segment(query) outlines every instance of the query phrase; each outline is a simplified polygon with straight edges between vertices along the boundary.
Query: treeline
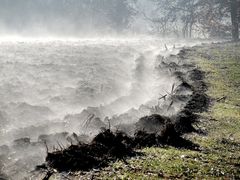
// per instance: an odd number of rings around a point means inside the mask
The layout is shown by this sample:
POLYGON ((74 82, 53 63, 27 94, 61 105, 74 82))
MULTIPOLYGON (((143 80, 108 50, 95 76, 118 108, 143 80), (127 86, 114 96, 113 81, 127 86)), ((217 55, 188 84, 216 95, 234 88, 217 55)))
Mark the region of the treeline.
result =
POLYGON ((115 31, 120 32, 127 29, 131 16, 131 12, 126 1, 127 0, 13 0, 0 0, 0 31, 4 29, 14 31, 18 33, 38 32, 41 33, 45 31, 47 32, 72 34, 74 35, 80 33, 94 31, 102 32, 115 31))
MULTIPOLYGON (((194 36, 213 37, 227 37, 232 34, 233 40, 238 40, 239 38, 240 7, 240 0, 170 0, 152 0, 155 4, 155 6, 150 13, 142 11, 137 8, 136 7, 136 11, 152 24, 152 31, 164 35, 168 35, 170 34, 183 37, 190 38, 194 36)), ((138 0, 134 2, 137 4, 142 0, 138 0)))
POLYGON ((150 0, 13 0, 0 0, 0 33, 13 31, 17 33, 26 33, 33 32, 40 33, 44 32, 49 33, 70 34, 74 35, 83 34, 91 32, 96 32, 106 34, 113 32, 121 33, 125 31, 138 32, 145 27, 145 32, 153 33, 165 36, 172 36, 188 38, 197 37, 228 37, 232 36, 234 40, 239 40, 240 0, 150 0))

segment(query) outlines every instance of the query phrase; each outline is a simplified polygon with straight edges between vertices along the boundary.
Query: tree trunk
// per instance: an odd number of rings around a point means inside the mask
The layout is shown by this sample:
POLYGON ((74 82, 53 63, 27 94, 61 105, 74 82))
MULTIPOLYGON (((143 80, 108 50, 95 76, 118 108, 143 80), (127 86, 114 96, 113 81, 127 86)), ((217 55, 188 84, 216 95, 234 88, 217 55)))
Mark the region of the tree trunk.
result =
POLYGON ((239 4, 237 0, 231 0, 231 13, 232 29, 232 37, 234 41, 238 41, 239 39, 239 27, 238 12, 239 9, 238 4, 239 4))
POLYGON ((193 24, 193 20, 191 20, 189 27, 189 37, 192 38, 193 24))
POLYGON ((238 0, 237 4, 238 2, 237 8, 238 6, 238 12, 237 17, 238 15, 238 22, 240 26, 240 0, 238 0))

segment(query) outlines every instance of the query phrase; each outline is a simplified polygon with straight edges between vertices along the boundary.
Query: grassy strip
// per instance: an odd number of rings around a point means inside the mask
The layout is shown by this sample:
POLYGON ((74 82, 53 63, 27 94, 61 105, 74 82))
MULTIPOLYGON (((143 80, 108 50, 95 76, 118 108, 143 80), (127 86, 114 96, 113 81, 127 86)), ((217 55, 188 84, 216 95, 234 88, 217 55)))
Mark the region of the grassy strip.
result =
POLYGON ((172 147, 162 148, 146 148, 140 151, 146 154, 141 157, 129 159, 126 163, 120 161, 115 163, 110 167, 94 175, 94 178, 98 179, 165 179, 199 178, 201 179, 240 178, 240 44, 226 44, 224 45, 215 45, 204 47, 198 47, 188 53, 187 57, 194 61, 202 70, 206 72, 206 80, 209 85, 208 95, 213 99, 213 104, 208 112, 200 114, 202 117, 200 127, 208 132, 208 136, 201 136, 196 134, 192 134, 188 136, 192 141, 199 144, 202 149, 201 151, 181 150, 172 147))

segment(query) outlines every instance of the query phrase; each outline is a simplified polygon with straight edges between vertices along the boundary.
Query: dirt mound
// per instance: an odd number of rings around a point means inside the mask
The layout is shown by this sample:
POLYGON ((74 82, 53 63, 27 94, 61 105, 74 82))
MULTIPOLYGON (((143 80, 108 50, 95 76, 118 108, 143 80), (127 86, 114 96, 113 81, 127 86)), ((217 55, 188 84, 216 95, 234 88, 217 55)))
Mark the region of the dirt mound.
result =
POLYGON ((57 170, 61 172, 66 171, 66 172, 70 171, 89 170, 93 168, 98 168, 107 165, 110 161, 118 159, 122 159, 127 156, 131 156, 135 155, 134 151, 130 145, 132 144, 132 140, 124 134, 119 132, 118 133, 114 133, 109 130, 105 130, 97 135, 90 144, 85 144, 73 145, 68 148, 64 150, 58 151, 52 153, 48 153, 46 160, 49 167, 57 170))
POLYGON ((162 134, 162 132, 166 129, 168 124, 172 122, 171 121, 168 117, 166 117, 155 114, 141 118, 136 124, 136 127, 137 131, 144 131, 148 133, 162 134))
POLYGON ((186 91, 187 90, 192 91, 193 89, 193 88, 190 84, 185 81, 184 81, 177 87, 177 91, 186 91))
POLYGON ((189 76, 192 81, 198 81, 203 80, 205 76, 204 72, 200 71, 202 70, 197 69, 193 69, 193 70, 189 72, 189 76))
POLYGON ((191 100, 188 102, 185 108, 186 109, 192 112, 197 112, 195 113, 206 111, 210 103, 210 100, 208 96, 204 93, 195 92, 192 96, 191 100))
POLYGON ((165 144, 169 144, 170 141, 179 135, 176 131, 172 122, 170 118, 162 116, 156 114, 152 114, 154 115, 144 117, 139 120, 136 124, 136 127, 137 131, 134 136, 134 146, 137 147, 146 147, 157 146, 161 146, 165 144))
POLYGON ((181 135, 186 134, 184 133, 196 132, 195 127, 194 129, 193 124, 197 121, 198 117, 197 115, 186 109, 178 113, 178 115, 174 117, 174 127, 177 133, 181 135))
MULTIPOLYGON (((94 138, 90 144, 86 144, 80 143, 77 145, 71 145, 69 148, 51 153, 49 152, 46 159, 47 165, 42 167, 47 167, 51 169, 55 169, 61 172, 66 171, 77 171, 82 170, 86 171, 94 168, 98 168, 106 166, 112 161, 119 159, 124 159, 127 157, 133 156, 137 154, 134 149, 138 148, 156 146, 170 145, 178 147, 184 147, 187 143, 188 147, 190 143, 183 139, 180 136, 183 132, 181 128, 178 127, 178 131, 176 131, 176 127, 169 118, 158 115, 152 115, 141 118, 136 125, 138 129, 132 138, 124 133, 118 131, 114 133, 108 129, 101 132, 94 138)), ((179 124, 183 121, 182 119, 178 120, 179 124)), ((187 112, 185 115, 188 116, 187 112)))
POLYGON ((25 137, 27 138, 22 138, 14 140, 13 144, 12 144, 14 148, 20 149, 18 148, 24 148, 28 147, 31 143, 30 138, 29 138, 25 137))
POLYGON ((180 51, 178 55, 180 58, 184 58, 189 51, 191 51, 191 49, 187 49, 185 48, 181 50, 180 51))

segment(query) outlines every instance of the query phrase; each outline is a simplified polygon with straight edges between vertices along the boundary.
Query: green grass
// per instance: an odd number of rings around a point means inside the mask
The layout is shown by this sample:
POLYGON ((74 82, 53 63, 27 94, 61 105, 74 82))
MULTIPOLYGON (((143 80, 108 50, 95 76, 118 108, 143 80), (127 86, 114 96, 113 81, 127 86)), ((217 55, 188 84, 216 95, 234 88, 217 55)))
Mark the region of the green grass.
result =
POLYGON ((226 45, 218 45, 207 47, 195 48, 197 49, 188 55, 202 70, 206 72, 206 81, 209 86, 207 94, 212 98, 216 100, 226 96, 226 100, 215 101, 208 111, 201 114, 201 122, 200 126, 208 132, 208 136, 201 136, 197 134, 188 135, 187 138, 200 145, 201 151, 196 151, 177 149, 172 147, 162 148, 146 148, 140 151, 145 155, 127 160, 127 164, 121 161, 113 163, 111 166, 96 174, 94 178, 99 179, 234 179, 232 178, 240 179, 240 45, 232 44, 226 45), (204 58, 203 53, 211 55, 211 60, 204 58))

